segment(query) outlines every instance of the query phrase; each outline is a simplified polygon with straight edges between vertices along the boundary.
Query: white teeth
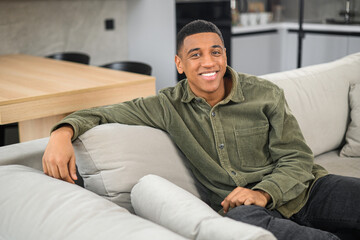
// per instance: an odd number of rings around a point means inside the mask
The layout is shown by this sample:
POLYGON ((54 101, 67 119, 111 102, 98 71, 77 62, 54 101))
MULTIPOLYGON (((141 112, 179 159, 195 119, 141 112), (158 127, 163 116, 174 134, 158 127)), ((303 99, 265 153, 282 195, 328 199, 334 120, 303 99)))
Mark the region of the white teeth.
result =
POLYGON ((211 72, 213 73, 204 73, 201 75, 208 77, 213 76, 217 73, 215 72, 211 72))

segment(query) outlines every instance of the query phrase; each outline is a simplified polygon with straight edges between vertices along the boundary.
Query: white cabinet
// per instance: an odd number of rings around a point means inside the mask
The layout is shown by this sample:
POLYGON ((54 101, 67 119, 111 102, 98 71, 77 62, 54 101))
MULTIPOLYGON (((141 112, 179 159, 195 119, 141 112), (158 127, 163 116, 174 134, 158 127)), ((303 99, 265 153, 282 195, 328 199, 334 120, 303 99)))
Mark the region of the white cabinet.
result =
MULTIPOLYGON (((312 33, 306 32, 303 40, 302 51, 302 67, 308 66, 316 64, 324 63, 336 60, 353 53, 360 52, 360 36, 350 36, 342 35, 335 33, 326 33, 328 34, 320 33, 312 33)), ((286 59, 283 61, 282 71, 297 68, 298 35, 296 32, 287 32, 284 43, 283 48, 283 59, 286 59)))
POLYGON ((305 37, 303 40, 302 65, 303 67, 306 66, 328 62, 341 58, 347 55, 347 51, 348 37, 334 34, 325 34, 309 33, 305 33, 305 37))
POLYGON ((348 37, 348 54, 350 54, 360 52, 360 36, 352 36, 348 37))
MULTIPOLYGON (((244 30, 237 37, 235 33, 232 38, 232 66, 238 71, 257 75, 261 75, 276 72, 289 70, 297 68, 298 48, 298 39, 297 26, 284 24, 277 27, 276 33, 269 33, 255 34, 252 31, 248 36, 244 30)), ((302 47, 302 67, 333 61, 353 53, 360 52, 360 36, 348 36, 346 32, 332 29, 324 31, 318 26, 316 27, 320 29, 313 29, 309 31, 305 31, 305 36, 302 47)))
POLYGON ((284 71, 291 70, 297 68, 298 45, 298 34, 294 32, 288 32, 287 30, 283 32, 284 36, 284 43, 282 49, 282 63, 281 70, 284 71))
POLYGON ((250 35, 233 36, 231 41, 232 47, 231 59, 232 63, 232 67, 237 71, 256 75, 260 75, 272 72, 280 71, 280 66, 281 64, 279 60, 280 58, 281 39, 278 32, 273 32, 269 33, 265 33, 250 35))

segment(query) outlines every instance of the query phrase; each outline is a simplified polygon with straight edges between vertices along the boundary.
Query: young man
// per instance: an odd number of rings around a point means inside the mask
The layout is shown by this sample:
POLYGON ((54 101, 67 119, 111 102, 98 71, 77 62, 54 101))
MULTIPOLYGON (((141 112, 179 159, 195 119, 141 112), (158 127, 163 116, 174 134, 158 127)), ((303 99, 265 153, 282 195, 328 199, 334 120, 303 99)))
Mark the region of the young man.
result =
POLYGON ((279 239, 340 239, 335 235, 346 234, 355 238, 359 236, 360 224, 359 198, 348 197, 360 188, 360 179, 328 175, 325 169, 313 163, 313 156, 303 137, 296 120, 289 110, 284 97, 283 91, 274 84, 256 77, 238 73, 227 66, 226 52, 221 33, 215 25, 205 21, 197 20, 186 25, 178 34, 177 54, 174 59, 179 73, 185 73, 187 78, 173 87, 162 90, 158 95, 109 106, 80 111, 68 116, 55 126, 43 158, 43 167, 46 174, 72 183, 76 179, 74 151, 71 142, 87 130, 99 124, 114 122, 136 125, 145 125, 161 129, 167 132, 189 160, 192 171, 196 177, 209 191, 209 200, 213 209, 234 219, 262 227, 270 231, 279 239))

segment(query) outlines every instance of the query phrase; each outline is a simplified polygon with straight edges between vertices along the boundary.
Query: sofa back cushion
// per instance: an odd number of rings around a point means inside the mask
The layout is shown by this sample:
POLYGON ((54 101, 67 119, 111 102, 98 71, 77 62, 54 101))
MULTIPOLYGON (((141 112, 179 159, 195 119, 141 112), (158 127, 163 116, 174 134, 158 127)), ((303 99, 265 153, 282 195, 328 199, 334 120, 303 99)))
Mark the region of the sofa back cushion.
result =
POLYGON ((315 156, 328 151, 338 148, 343 142, 349 119, 349 111, 348 96, 350 83, 360 82, 360 52, 343 58, 333 62, 311 66, 285 72, 265 75, 261 77, 267 79, 284 89, 285 95, 290 108, 297 119, 306 141, 312 150, 315 156))
POLYGON ((195 180, 187 166, 184 156, 172 141, 167 133, 160 130, 144 126, 133 126, 118 124, 106 124, 95 127, 82 135, 73 143, 75 150, 77 164, 80 175, 83 177, 85 188, 92 191, 125 208, 132 212, 134 211, 131 205, 130 194, 132 188, 140 178, 148 174, 154 174, 162 177, 185 189, 195 195, 200 197, 195 180))

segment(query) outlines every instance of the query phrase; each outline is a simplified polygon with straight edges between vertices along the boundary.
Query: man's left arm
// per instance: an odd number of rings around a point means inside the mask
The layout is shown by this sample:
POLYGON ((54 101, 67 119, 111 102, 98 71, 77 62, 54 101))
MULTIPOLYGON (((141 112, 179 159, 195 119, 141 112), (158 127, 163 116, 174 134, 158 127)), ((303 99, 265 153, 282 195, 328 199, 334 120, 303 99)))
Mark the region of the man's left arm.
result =
POLYGON ((272 202, 268 207, 272 209, 279 207, 299 196, 302 192, 308 188, 310 183, 314 178, 312 172, 314 161, 312 151, 306 143, 297 121, 291 112, 287 104, 282 90, 278 103, 273 111, 268 116, 271 127, 269 133, 269 152, 276 165, 272 173, 264 176, 261 182, 260 182, 251 189, 256 190, 260 190, 267 193, 271 196, 272 202))
POLYGON ((313 156, 312 152, 306 143, 302 134, 299 126, 295 118, 290 111, 285 99, 283 92, 281 91, 280 97, 274 109, 270 112, 268 117, 271 127, 269 133, 269 152, 276 165, 272 173, 263 177, 262 181, 250 189, 239 187, 235 188, 224 200, 221 204, 225 213, 229 209, 241 205, 256 205, 273 209, 278 207, 299 196, 304 190, 308 188, 310 181, 314 179, 312 172, 313 164, 313 156))

